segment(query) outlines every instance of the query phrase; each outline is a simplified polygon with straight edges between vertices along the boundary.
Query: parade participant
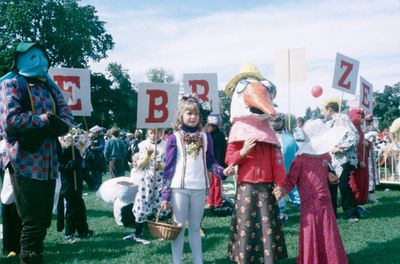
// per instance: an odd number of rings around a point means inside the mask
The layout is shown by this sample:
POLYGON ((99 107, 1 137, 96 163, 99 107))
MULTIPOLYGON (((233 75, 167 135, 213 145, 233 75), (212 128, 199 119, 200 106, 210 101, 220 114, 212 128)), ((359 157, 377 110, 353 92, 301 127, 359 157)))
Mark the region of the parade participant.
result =
POLYGON ((58 157, 59 143, 57 137, 66 134, 73 121, 72 113, 63 97, 60 89, 51 79, 47 72, 50 64, 48 56, 44 48, 37 43, 31 43, 21 42, 16 48, 14 55, 14 62, 11 72, 1 82, 0 105, 0 125, 7 142, 6 153, 3 153, 3 167, 9 169, 11 181, 14 190, 16 207, 22 221, 21 248, 20 259, 21 263, 43 263, 43 254, 44 248, 43 243, 47 229, 51 223, 52 211, 55 188, 55 181, 58 175, 59 162, 58 157))
POLYGON ((328 129, 322 121, 318 119, 317 120, 307 121, 304 127, 306 138, 305 142, 296 155, 296 157, 291 166, 287 177, 283 187, 276 187, 273 192, 278 200, 282 197, 297 185, 299 190, 301 199, 300 218, 299 252, 296 264, 322 263, 337 264, 343 264, 348 263, 348 261, 332 206, 328 183, 337 184, 338 177, 329 172, 331 158, 328 152, 338 144, 347 131, 345 127, 337 127, 328 129))
POLYGON ((279 212, 277 201, 272 194, 274 184, 282 185, 285 179, 285 170, 279 141, 276 134, 272 129, 269 123, 269 117, 276 115, 272 101, 276 94, 276 86, 264 78, 253 64, 246 63, 242 65, 240 73, 233 77, 225 88, 226 95, 232 97, 231 108, 231 118, 232 126, 229 136, 225 163, 238 166, 235 208, 232 216, 230 240, 228 247, 228 254, 231 260, 237 263, 276 263, 277 260, 287 258, 287 253, 279 212))
MULTIPOLYGON (((284 114, 279 113, 278 115, 272 118, 270 122, 272 127, 277 134, 280 143, 282 147, 283 158, 285 169, 286 174, 288 173, 291 164, 295 157, 295 155, 299 148, 296 142, 291 134, 285 132, 285 118, 284 114)), ((283 221, 287 221, 289 217, 285 214, 286 206, 286 200, 281 198, 278 202, 280 213, 280 219, 283 221)), ((289 197, 291 202, 298 206, 300 205, 300 199, 298 191, 296 185, 290 193, 289 191, 289 197)))
MULTIPOLYGON (((219 115, 215 114, 210 114, 207 119, 207 129, 211 136, 213 144, 214 156, 220 166, 226 167, 225 161, 226 145, 226 141, 225 136, 219 128, 220 123, 220 119, 219 115)), ((231 207, 222 206, 222 183, 220 179, 212 173, 210 175, 210 184, 209 195, 207 199, 208 204, 213 213, 217 215, 222 215, 231 214, 231 207)))
POLYGON ((363 205, 365 205, 368 199, 369 181, 369 164, 368 159, 369 155, 369 151, 371 147, 369 141, 365 140, 364 133, 362 127, 364 123, 364 111, 361 109, 355 108, 357 109, 350 109, 349 116, 353 124, 356 128, 358 132, 359 140, 357 147, 357 154, 358 164, 356 168, 351 172, 350 182, 349 183, 353 193, 356 204, 360 214, 365 214, 367 211, 363 205))
MULTIPOLYGON (((344 218, 348 220, 349 223, 355 223, 359 221, 360 214, 359 213, 355 202, 354 195, 350 187, 349 183, 351 172, 355 169, 358 164, 357 153, 357 146, 359 139, 357 130, 352 123, 347 115, 343 113, 339 114, 339 104, 334 99, 326 102, 324 113, 326 120, 326 125, 330 128, 338 126, 343 126, 348 128, 349 130, 338 145, 331 150, 332 156, 332 163, 340 179, 339 188, 341 195, 341 205, 344 212, 344 218)), ((330 188, 332 201, 335 213, 336 215, 337 207, 337 185, 330 184, 330 188)))
POLYGON ((87 177, 85 181, 87 182, 90 190, 94 191, 98 190, 102 182, 103 173, 107 172, 106 171, 106 163, 103 152, 105 147, 105 142, 104 138, 100 135, 102 128, 97 125, 89 129, 89 144, 85 150, 83 156, 83 163, 86 170, 85 172, 89 174, 84 176, 87 177))
MULTIPOLYGON (((65 242, 72 244, 80 242, 80 238, 89 238, 94 236, 95 232, 89 229, 87 218, 85 202, 82 197, 83 183, 83 175, 82 158, 78 149, 76 146, 79 136, 69 134, 62 140, 62 153, 60 159, 61 188, 60 193, 61 203, 60 201, 58 213, 62 215, 58 217, 59 222, 65 219, 65 242), (64 198, 66 202, 65 205, 65 213, 64 210, 64 198)), ((56 226, 63 226, 61 222, 56 226)))
MULTIPOLYGON (((1 171, 1 180, 2 186, 0 195, 1 205, 2 229, 3 254, 9 258, 16 257, 20 252, 21 223, 21 220, 18 214, 13 195, 14 195, 11 183, 10 176, 8 169, 3 170, 1 165, 0 169, 1 171)), ((0 157, 6 150, 6 140, 0 136, 0 157)), ((0 161, 1 164, 1 158, 0 161)))
MULTIPOLYGON (((174 222, 181 226, 185 226, 187 222, 189 233, 189 242, 193 258, 193 263, 198 264, 203 263, 200 227, 203 215, 206 196, 209 186, 209 181, 207 169, 222 179, 234 172, 233 167, 229 165, 225 170, 220 166, 214 158, 212 141, 210 135, 202 131, 202 126, 200 122, 200 104, 198 98, 192 95, 187 96, 183 96, 179 103, 179 107, 174 128, 175 132, 169 136, 166 149, 166 166, 164 172, 164 177, 165 185, 163 189, 161 208, 167 209, 169 201, 171 201, 174 222)), ((176 239, 172 241, 172 255, 174 264, 182 263, 182 258, 184 242, 184 229, 182 229, 176 239)))
POLYGON ((374 145, 376 144, 377 140, 378 133, 378 129, 374 126, 373 121, 373 115, 368 113, 365 117, 365 125, 364 127, 365 139, 369 141, 371 147, 369 151, 369 157, 368 161, 369 167, 368 165, 369 171, 369 187, 368 202, 374 203, 379 202, 374 194, 376 187, 376 186, 380 184, 380 180, 377 171, 375 153, 375 149, 374 145))
POLYGON ((400 117, 398 118, 396 118, 392 123, 389 129, 389 134, 390 142, 393 146, 397 145, 397 148, 400 149, 400 117))
POLYGON ((124 142, 119 138, 120 134, 120 129, 117 127, 112 127, 110 132, 111 138, 106 143, 104 150, 104 158, 108 161, 109 165, 109 170, 111 178, 119 177, 124 175, 125 173, 124 160, 127 153, 127 149, 124 142))
POLYGON ((292 132, 294 140, 295 139, 298 146, 301 147, 305 139, 304 134, 303 127, 305 120, 304 122, 304 118, 300 117, 299 117, 297 118, 296 119, 296 127, 295 127, 292 132))
MULTIPOLYGON (((392 123, 389 130, 389 136, 391 144, 391 149, 398 152, 400 151, 400 117, 398 118, 396 118, 392 123)), ((398 176, 400 173, 400 162, 399 161, 396 169, 397 171, 398 176)))
POLYGON ((163 133, 163 129, 147 129, 147 139, 139 143, 139 151, 138 156, 133 165, 136 168, 138 186, 138 191, 134 200, 133 213, 135 220, 135 232, 128 236, 124 237, 124 240, 135 240, 138 238, 143 238, 143 227, 148 218, 156 215, 161 203, 161 193, 163 185, 163 175, 165 164, 165 156, 166 142, 162 139, 163 133))

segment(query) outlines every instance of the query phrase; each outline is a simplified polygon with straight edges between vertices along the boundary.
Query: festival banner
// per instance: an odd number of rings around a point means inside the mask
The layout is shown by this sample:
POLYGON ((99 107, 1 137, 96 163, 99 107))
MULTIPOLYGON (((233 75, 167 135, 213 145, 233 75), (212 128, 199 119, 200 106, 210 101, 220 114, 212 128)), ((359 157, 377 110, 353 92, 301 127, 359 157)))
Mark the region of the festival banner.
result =
POLYGON ((363 109, 367 113, 373 113, 373 85, 366 80, 362 77, 360 75, 360 90, 359 103, 359 107, 363 109))
POLYGON ((92 111, 91 98, 90 71, 89 69, 67 68, 50 68, 48 73, 52 78, 56 84, 60 87, 65 99, 70 107, 73 115, 76 116, 90 116, 92 111))
POLYGON ((175 114, 178 110, 179 84, 161 83, 139 83, 137 86, 138 90, 137 121, 137 128, 170 128, 174 122, 175 114))
POLYGON ((216 73, 191 73, 189 74, 183 74, 183 85, 185 94, 190 94, 194 93, 198 95, 199 99, 205 102, 209 102, 213 113, 218 114, 220 113, 219 96, 218 90, 217 75, 216 73))
POLYGON ((339 53, 337 53, 334 74, 332 87, 343 92, 348 93, 355 95, 356 91, 357 81, 359 66, 359 61, 356 60, 339 53))

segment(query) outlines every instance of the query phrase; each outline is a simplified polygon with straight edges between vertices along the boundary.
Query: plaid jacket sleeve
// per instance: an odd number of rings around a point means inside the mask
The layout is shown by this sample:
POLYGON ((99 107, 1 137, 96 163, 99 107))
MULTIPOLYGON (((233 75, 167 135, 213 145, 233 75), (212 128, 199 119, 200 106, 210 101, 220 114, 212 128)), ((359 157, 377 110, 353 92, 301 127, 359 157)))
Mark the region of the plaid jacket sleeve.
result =
POLYGON ((7 135, 13 135, 17 133, 26 132, 31 129, 43 127, 48 121, 45 113, 38 115, 32 113, 32 111, 24 112, 22 110, 21 99, 21 90, 16 79, 11 79, 1 82, 1 95, 0 99, 3 106, 0 109, 0 118, 1 126, 7 135))

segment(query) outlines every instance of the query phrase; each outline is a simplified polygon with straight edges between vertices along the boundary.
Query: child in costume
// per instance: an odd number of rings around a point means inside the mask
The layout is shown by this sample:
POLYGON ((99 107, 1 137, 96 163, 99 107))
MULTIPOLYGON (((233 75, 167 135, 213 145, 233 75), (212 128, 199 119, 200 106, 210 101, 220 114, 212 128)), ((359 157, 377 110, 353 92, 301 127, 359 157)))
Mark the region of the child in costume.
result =
MULTIPOLYGON (((284 114, 280 113, 270 120, 271 126, 277 134, 280 143, 282 147, 282 152, 286 175, 288 173, 291 164, 295 157, 295 154, 298 150, 298 146, 293 136, 289 133, 285 132, 285 118, 284 114)), ((284 213, 286 209, 286 200, 281 198, 278 202, 280 213, 280 219, 283 221, 287 221, 289 217, 284 213)), ((294 187, 292 191, 289 194, 290 201, 294 203, 295 205, 300 206, 300 199, 297 187, 294 187)))
POLYGON ((94 236, 95 232, 89 229, 87 218, 85 202, 82 197, 83 183, 83 175, 82 158, 78 149, 75 145, 79 136, 69 134, 64 137, 61 155, 60 164, 61 185, 59 206, 58 211, 59 216, 58 219, 58 231, 62 231, 63 227, 62 221, 65 219, 65 241, 72 244, 80 242, 80 238, 89 238, 94 236), (64 198, 66 202, 66 210, 64 211, 64 198))
POLYGON ((139 143, 139 151, 138 158, 134 160, 133 166, 137 168, 137 173, 139 177, 138 182, 138 191, 135 197, 133 209, 133 214, 135 218, 135 232, 129 236, 124 238, 126 240, 130 239, 143 238, 143 226, 149 216, 157 214, 161 201, 161 192, 163 185, 163 176, 165 164, 165 156, 166 142, 161 139, 164 131, 156 129, 149 129, 147 132, 147 139, 139 143))
POLYGON ((344 264, 348 263, 347 257, 343 245, 336 220, 335 214, 332 206, 328 183, 337 184, 339 180, 337 176, 328 172, 333 170, 331 166, 331 157, 328 152, 339 143, 347 131, 346 127, 336 127, 328 129, 320 119, 305 122, 304 131, 307 139, 304 144, 299 150, 296 157, 291 166, 287 178, 283 187, 276 187, 273 192, 278 200, 282 197, 297 185, 301 197, 300 219, 299 252, 297 264, 321 263, 338 264, 344 264))
POLYGON ((279 141, 276 134, 272 129, 269 123, 269 118, 276 115, 272 100, 276 94, 275 86, 263 77, 253 64, 243 64, 239 73, 225 87, 226 94, 232 98, 231 107, 231 120, 233 124, 229 136, 225 162, 238 167, 236 197, 235 206, 232 217, 230 239, 228 247, 228 254, 231 260, 237 263, 276 263, 276 261, 288 257, 280 219, 277 201, 272 194, 274 184, 283 185, 285 178, 285 170, 279 141))
POLYGON ((360 215, 364 215, 368 210, 363 206, 368 202, 369 184, 369 153, 371 146, 370 142, 366 140, 362 126, 364 123, 364 119, 365 115, 363 109, 354 108, 349 111, 349 117, 353 124, 357 130, 359 138, 359 141, 357 145, 357 150, 358 166, 352 171, 349 183, 351 188, 354 195, 355 201, 360 215))
MULTIPOLYGON (((180 102, 175 125, 175 132, 168 137, 166 153, 166 164, 164 175, 165 187, 163 188, 162 203, 162 208, 167 209, 169 201, 171 201, 174 222, 175 221, 178 225, 185 226, 187 222, 189 233, 189 241, 194 263, 199 264, 203 263, 202 256, 202 249, 200 233, 200 226, 203 215, 207 191, 209 187, 209 180, 208 171, 210 171, 222 179, 233 172, 233 167, 229 166, 225 170, 220 166, 214 158, 212 141, 210 135, 202 131, 202 126, 200 122, 200 109, 201 107, 197 98, 193 96, 184 96, 180 102)), ((182 257, 184 242, 184 228, 172 243, 172 255, 174 264, 182 263, 182 257)))

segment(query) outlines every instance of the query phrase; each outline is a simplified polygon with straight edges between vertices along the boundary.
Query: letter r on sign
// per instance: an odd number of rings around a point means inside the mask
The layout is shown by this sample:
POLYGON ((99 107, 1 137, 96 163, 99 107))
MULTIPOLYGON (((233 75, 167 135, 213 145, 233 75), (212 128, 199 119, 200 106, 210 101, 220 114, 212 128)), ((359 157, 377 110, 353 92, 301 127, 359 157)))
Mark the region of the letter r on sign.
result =
POLYGON ((168 102, 168 95, 166 91, 160 90, 147 90, 146 93, 149 97, 149 108, 148 116, 145 120, 146 123, 160 123, 164 122, 168 119, 169 113, 167 106, 166 106, 168 102), (156 115, 157 112, 157 117, 156 115))
POLYGON ((191 87, 192 93, 194 93, 198 95, 199 99, 200 99, 205 102, 207 102, 209 101, 208 97, 209 91, 209 83, 205 80, 189 80, 189 86, 191 87), (203 87, 203 91, 201 94, 198 89, 199 86, 203 87))

